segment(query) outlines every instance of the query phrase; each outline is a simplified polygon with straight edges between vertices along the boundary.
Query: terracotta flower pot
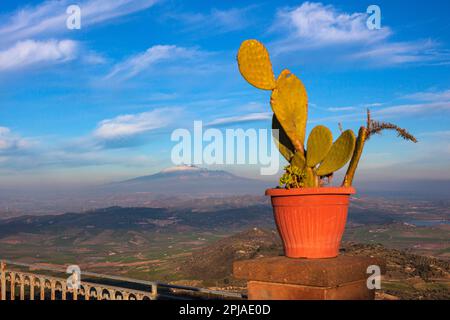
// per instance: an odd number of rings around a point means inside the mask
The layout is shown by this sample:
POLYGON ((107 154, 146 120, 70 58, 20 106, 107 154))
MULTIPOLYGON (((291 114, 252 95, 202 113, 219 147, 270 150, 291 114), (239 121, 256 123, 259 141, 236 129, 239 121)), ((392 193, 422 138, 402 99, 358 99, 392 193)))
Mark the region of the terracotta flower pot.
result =
POLYGON ((338 255, 340 244, 345 227, 347 216, 350 195, 355 193, 355 189, 351 187, 324 187, 320 188, 278 189, 270 189, 266 190, 266 195, 271 196, 272 205, 276 224, 284 245, 285 255, 292 258, 332 258, 338 255))

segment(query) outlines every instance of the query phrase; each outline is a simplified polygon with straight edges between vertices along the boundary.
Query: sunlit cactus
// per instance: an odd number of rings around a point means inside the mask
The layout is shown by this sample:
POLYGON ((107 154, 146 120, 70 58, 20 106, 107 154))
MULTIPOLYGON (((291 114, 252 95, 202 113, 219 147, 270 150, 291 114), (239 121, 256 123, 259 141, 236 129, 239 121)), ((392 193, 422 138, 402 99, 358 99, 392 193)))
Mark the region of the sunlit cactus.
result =
POLYGON ((292 162, 291 161, 295 153, 295 149, 291 142, 291 141, 285 132, 282 128, 280 123, 275 115, 273 115, 272 120, 272 131, 274 139, 280 152, 288 162, 292 162))
POLYGON ((320 125, 313 128, 308 138, 307 145, 307 167, 314 167, 324 160, 333 144, 333 139, 331 131, 327 127, 320 125))
POLYGON ((356 138, 352 130, 345 130, 340 136, 333 144, 331 148, 325 157, 316 170, 316 174, 319 176, 327 176, 338 170, 344 166, 348 162, 352 156, 354 150, 356 138))
POLYGON ((273 137, 280 152, 289 163, 280 181, 280 185, 290 188, 311 187, 319 187, 330 182, 334 172, 342 168, 350 161, 342 186, 351 186, 365 143, 372 135, 387 129, 396 130, 399 136, 417 143, 415 138, 405 130, 393 124, 374 121, 370 119, 370 112, 368 112, 367 126, 360 128, 357 138, 352 130, 343 131, 340 124, 341 134, 334 143, 331 131, 324 126, 320 125, 312 129, 307 141, 307 149, 304 145, 306 132, 308 105, 307 92, 301 80, 291 72, 286 69, 275 79, 269 54, 263 44, 256 40, 246 40, 241 44, 237 57, 240 72, 249 83, 257 88, 265 90, 272 90, 270 102, 274 114, 272 120, 273 137))
POLYGON ((304 152, 304 145, 307 117, 307 97, 305 88, 301 81, 293 74, 288 70, 283 70, 277 80, 275 89, 273 89, 270 101, 273 111, 297 152, 304 152))
POLYGON ((263 44, 256 40, 247 40, 242 43, 238 53, 238 61, 239 69, 243 77, 252 85, 260 89, 267 90, 271 90, 275 88, 275 79, 268 51, 263 44))

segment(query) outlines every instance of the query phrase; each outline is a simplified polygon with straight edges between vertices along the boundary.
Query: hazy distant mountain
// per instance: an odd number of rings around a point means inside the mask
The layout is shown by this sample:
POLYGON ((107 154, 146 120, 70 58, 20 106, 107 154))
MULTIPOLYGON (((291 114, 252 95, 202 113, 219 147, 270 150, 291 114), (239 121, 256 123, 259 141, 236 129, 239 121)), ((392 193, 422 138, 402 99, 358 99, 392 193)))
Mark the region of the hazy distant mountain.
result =
POLYGON ((411 180, 391 181, 387 180, 383 181, 364 181, 355 185, 359 193, 386 198, 398 198, 424 200, 446 200, 450 199, 450 180, 415 180, 411 179, 411 180))
MULTIPOLYGON (((203 211, 212 209, 239 208, 266 203, 270 200, 264 196, 265 189, 274 187, 276 182, 266 182, 259 180, 240 177, 223 170, 210 170, 193 166, 175 166, 151 175, 142 176, 127 180, 103 185, 67 188, 43 188, 0 190, 0 219, 29 214, 34 215, 61 214, 65 212, 82 212, 89 210, 113 206, 130 207, 177 208, 189 208, 203 211)), ((406 182, 358 181, 355 186, 358 192, 358 196, 376 196, 381 198, 438 201, 447 203, 450 198, 450 180, 434 181, 411 181, 406 182)))
POLYGON ((70 211, 77 212, 112 206, 133 207, 187 207, 201 210, 219 207, 224 208, 244 207, 260 203, 265 200, 264 193, 265 189, 273 187, 274 183, 240 177, 223 170, 210 170, 193 166, 177 166, 165 169, 155 174, 138 177, 123 181, 101 185, 70 189, 41 188, 40 190, 13 190, 0 192, 0 219, 28 214, 34 215, 59 214, 70 211))
POLYGON ((139 177, 124 181, 113 183, 106 186, 105 189, 111 191, 124 193, 149 192, 157 194, 170 195, 211 196, 235 195, 246 194, 262 194, 266 188, 273 187, 270 183, 258 180, 239 177, 223 170, 210 170, 193 166, 177 166, 171 168, 165 169, 155 174, 139 177))

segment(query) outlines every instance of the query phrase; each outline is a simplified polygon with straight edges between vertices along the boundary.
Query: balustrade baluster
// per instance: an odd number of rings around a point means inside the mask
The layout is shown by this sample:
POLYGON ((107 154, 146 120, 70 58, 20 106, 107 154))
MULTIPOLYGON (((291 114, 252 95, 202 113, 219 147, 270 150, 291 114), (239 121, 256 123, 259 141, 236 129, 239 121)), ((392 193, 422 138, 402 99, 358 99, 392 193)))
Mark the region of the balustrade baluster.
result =
POLYGON ((100 287, 96 287, 97 300, 101 300, 103 299, 103 295, 102 288, 100 287))
POLYGON ((61 284, 62 300, 66 300, 66 294, 67 284, 66 282, 62 282, 61 284))
POLYGON ((0 265, 1 278, 0 279, 0 289, 1 287, 0 294, 0 299, 2 300, 6 300, 6 264, 3 262, 1 262, 0 265))
POLYGON ((56 288, 56 282, 55 280, 51 280, 50 285, 51 283, 51 300, 55 300, 56 298, 55 292, 56 288))
MULTIPOLYGON (((61 269, 44 267, 23 263, 8 262, 8 268, 11 265, 20 267, 7 270, 7 266, 4 261, 0 261, 0 300, 15 300, 16 290, 21 289, 17 296, 22 300, 28 299, 28 295, 26 296, 27 287, 29 284, 29 300, 46 300, 46 289, 49 289, 48 296, 51 300, 60 300, 58 291, 61 290, 61 299, 82 300, 154 300, 158 299, 158 284, 154 282, 146 282, 130 279, 118 277, 113 277, 91 273, 95 277, 109 279, 120 280, 145 284, 148 290, 136 290, 124 287, 120 287, 108 284, 102 284, 94 282, 86 282, 80 283, 80 287, 76 289, 68 288, 68 282, 65 278, 44 274, 38 272, 34 273, 32 270, 41 269, 58 273, 65 272, 61 269), (22 267, 28 267, 30 272, 22 272, 22 267), (68 291, 73 295, 67 296, 68 291), (35 292, 39 289, 39 293, 35 292)), ((229 294, 211 291, 211 293, 220 296, 230 296, 240 298, 245 298, 238 294, 229 294)), ((188 288, 186 290, 198 291, 199 288, 188 288)), ((162 284, 163 287, 171 288, 173 286, 162 284)), ((208 290, 203 289, 202 292, 208 293, 208 290)))
POLYGON ((84 285, 84 292, 85 300, 90 300, 90 287, 88 285, 84 285))
POLYGON ((111 300, 115 300, 116 291, 114 290, 109 290, 110 301, 111 300))
POLYGON ((35 290, 34 291, 35 282, 35 278, 32 276, 29 277, 30 285, 30 300, 34 300, 35 290))
POLYGON ((15 274, 16 273, 12 272, 10 274, 10 298, 11 300, 15 300, 15 274))
POLYGON ((45 279, 41 278, 40 279, 40 300, 45 300, 45 279))
POLYGON ((20 277, 20 300, 25 300, 25 278, 23 274, 21 274, 20 277))
POLYGON ((151 287, 151 299, 153 300, 157 299, 158 294, 157 290, 158 290, 157 284, 152 284, 151 287))

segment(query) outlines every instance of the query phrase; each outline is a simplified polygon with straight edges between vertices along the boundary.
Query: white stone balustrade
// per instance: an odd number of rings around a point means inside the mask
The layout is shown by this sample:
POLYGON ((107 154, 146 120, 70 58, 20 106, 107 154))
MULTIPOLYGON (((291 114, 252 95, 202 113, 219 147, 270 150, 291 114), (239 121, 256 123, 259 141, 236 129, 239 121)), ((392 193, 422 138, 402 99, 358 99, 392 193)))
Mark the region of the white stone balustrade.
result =
POLYGON ((0 281, 0 300, 13 300, 17 299, 24 300, 76 300, 80 299, 87 300, 154 300, 157 296, 157 292, 156 285, 151 287, 149 292, 119 287, 89 282, 81 281, 78 289, 69 289, 67 285, 67 279, 40 274, 19 271, 13 270, 9 270, 6 263, 2 262, 0 266, 1 270, 0 281))
POLYGON ((89 272, 81 272, 82 277, 78 289, 71 289, 68 285, 69 278, 65 278, 60 274, 65 274, 66 269, 45 267, 41 265, 22 263, 0 259, 0 300, 119 300, 154 300, 159 298, 170 299, 191 299, 200 297, 204 299, 243 299, 247 297, 240 293, 177 285, 126 278, 117 276, 105 275, 89 272), (149 290, 139 290, 111 285, 110 283, 128 284, 132 287, 145 288, 149 290), (101 279, 104 283, 106 279, 109 284, 104 284, 90 279, 101 279), (60 276, 47 275, 47 273, 59 274, 60 276), (83 277, 89 280, 83 282, 83 277))

